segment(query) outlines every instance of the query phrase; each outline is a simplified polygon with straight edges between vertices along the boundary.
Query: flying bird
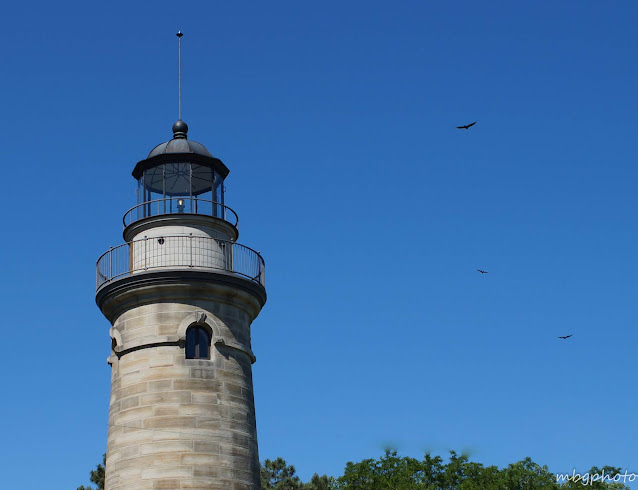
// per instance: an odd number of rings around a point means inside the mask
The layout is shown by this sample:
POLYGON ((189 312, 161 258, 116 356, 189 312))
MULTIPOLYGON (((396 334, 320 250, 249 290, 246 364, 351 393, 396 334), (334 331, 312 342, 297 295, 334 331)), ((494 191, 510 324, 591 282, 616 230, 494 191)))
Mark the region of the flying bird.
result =
POLYGON ((566 339, 573 336, 573 334, 569 334, 571 335, 563 336, 559 336, 558 338, 562 339, 566 339))
POLYGON ((488 271, 485 271, 483 270, 478 269, 476 270, 482 274, 488 273, 488 271))
POLYGON ((457 129, 468 129, 474 125, 475 125, 477 121, 473 122, 473 123, 461 126, 458 126, 457 129))

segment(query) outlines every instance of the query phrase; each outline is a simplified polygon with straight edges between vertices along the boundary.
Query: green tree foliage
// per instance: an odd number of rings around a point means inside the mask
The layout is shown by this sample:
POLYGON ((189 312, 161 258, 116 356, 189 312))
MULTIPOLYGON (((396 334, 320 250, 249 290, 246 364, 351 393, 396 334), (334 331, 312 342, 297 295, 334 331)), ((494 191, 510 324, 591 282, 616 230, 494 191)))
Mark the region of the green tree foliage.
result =
POLYGON ((336 488, 334 478, 325 475, 321 476, 315 473, 309 483, 304 484, 296 474, 295 467, 286 463, 282 458, 278 458, 274 461, 266 459, 260 470, 261 484, 263 490, 269 489, 284 490, 331 490, 336 488))
MULTIPOLYGON (((96 490, 104 490, 105 478, 105 460, 106 456, 104 453, 102 464, 98 464, 96 470, 91 471, 90 478, 90 482, 97 484, 96 490)), ((79 490, 94 490, 91 486, 87 487, 81 486, 76 489, 79 490)))
MULTIPOLYGON (((428 490, 568 490, 583 488, 583 482, 570 481, 559 483, 555 474, 550 472, 547 466, 540 466, 528 458, 500 469, 495 466, 486 467, 479 463, 470 462, 468 456, 451 451, 449 461, 445 464, 440 456, 425 455, 421 461, 408 457, 399 457, 395 451, 386 451, 384 456, 378 459, 367 459, 357 463, 347 463, 344 474, 337 479, 338 490, 371 490, 382 489, 405 490, 419 489, 428 490)), ((588 488, 607 490, 629 490, 624 483, 595 481, 588 488)), ((605 474, 612 476, 621 472, 620 468, 604 467, 605 474)), ((589 473, 589 479, 596 474, 601 475, 603 470, 593 467, 589 473)))
POLYGON ((331 490, 336 489, 336 480, 332 477, 325 475, 319 476, 316 472, 311 479, 309 483, 307 483, 303 486, 303 490, 331 490))
POLYGON ((285 461, 281 457, 273 461, 266 459, 260 470, 261 485, 262 489, 293 490, 298 490, 302 488, 302 482, 296 474, 295 466, 287 465, 285 461))
POLYGON ((503 470, 506 485, 513 490, 528 490, 559 488, 556 479, 556 475, 549 472, 547 466, 541 466, 535 463, 528 457, 521 461, 510 465, 503 470))
MULTIPOLYGON (((325 478, 325 486, 320 489, 343 490, 412 490, 417 489, 434 490, 571 490, 583 487, 583 483, 572 481, 558 483, 555 474, 550 472, 547 466, 540 466, 528 458, 501 469, 495 466, 484 466, 479 463, 469 461, 468 456, 451 451, 447 463, 439 456, 426 454, 421 461, 410 457, 400 457, 396 451, 387 450, 383 456, 377 459, 366 459, 356 463, 348 462, 343 475, 336 479, 325 478)), ((605 482, 597 481, 584 488, 607 490, 627 490, 630 488, 621 483, 605 482)), ((594 467, 589 472, 590 477, 596 474, 614 475, 621 472, 621 468, 605 467, 602 470, 594 467)), ((282 460, 283 466, 287 464, 282 460)))

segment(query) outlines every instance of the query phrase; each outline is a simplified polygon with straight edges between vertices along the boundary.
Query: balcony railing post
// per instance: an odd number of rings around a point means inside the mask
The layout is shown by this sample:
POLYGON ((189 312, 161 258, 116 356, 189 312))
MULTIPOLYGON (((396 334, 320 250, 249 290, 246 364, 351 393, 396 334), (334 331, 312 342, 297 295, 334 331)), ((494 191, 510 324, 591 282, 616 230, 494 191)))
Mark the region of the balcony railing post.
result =
POLYGON ((191 232, 189 237, 190 251, 190 267, 193 267, 192 247, 192 242, 193 236, 191 232))
POLYGON ((148 240, 147 236, 144 236, 145 243, 144 262, 145 266, 144 269, 147 270, 148 270, 148 240))
POLYGON ((112 257, 113 247, 110 247, 109 252, 109 276, 108 280, 110 280, 113 278, 112 261, 112 257))

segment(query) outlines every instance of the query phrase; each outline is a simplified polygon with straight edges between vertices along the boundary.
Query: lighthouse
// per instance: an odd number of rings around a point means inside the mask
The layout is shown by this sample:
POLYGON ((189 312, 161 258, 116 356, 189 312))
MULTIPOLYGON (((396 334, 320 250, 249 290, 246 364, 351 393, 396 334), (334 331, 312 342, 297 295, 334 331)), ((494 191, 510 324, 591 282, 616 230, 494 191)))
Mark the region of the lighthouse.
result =
POLYGON ((138 162, 131 173, 137 184, 137 202, 123 214, 123 244, 108 249, 97 261, 96 303, 110 323, 111 353, 108 361, 112 368, 105 483, 106 490, 165 489, 259 489, 259 464, 252 376, 251 324, 266 302, 264 261, 258 252, 238 242, 238 216, 226 203, 224 182, 230 170, 204 146, 188 138, 188 126, 183 120, 179 119, 172 127, 172 139, 153 148, 147 158, 138 162))

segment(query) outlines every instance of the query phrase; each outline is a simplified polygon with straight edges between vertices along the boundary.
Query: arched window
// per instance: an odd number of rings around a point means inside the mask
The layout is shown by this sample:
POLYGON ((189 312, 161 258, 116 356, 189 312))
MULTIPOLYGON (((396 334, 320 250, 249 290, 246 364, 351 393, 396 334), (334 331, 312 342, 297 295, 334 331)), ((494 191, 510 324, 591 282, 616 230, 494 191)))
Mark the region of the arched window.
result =
POLYGON ((210 336, 207 329, 199 325, 195 325, 188 328, 186 332, 186 359, 210 359, 210 336))

